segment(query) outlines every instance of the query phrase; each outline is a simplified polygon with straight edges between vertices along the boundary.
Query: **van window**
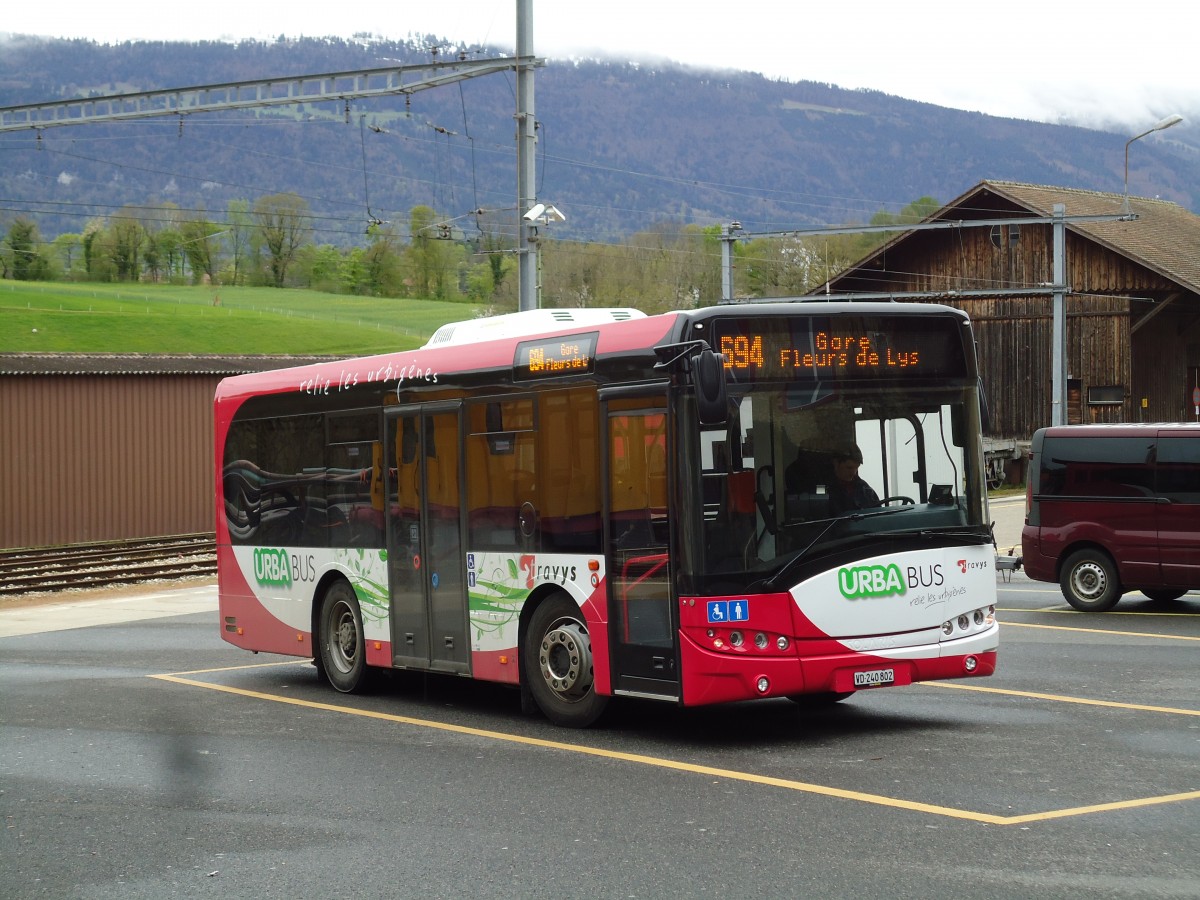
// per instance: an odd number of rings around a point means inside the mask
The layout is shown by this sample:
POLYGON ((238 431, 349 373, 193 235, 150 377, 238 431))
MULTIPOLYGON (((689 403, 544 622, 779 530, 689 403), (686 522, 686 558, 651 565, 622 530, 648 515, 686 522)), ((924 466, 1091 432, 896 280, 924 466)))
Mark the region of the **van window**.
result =
POLYGON ((1154 492, 1152 461, 1155 441, 1151 437, 1129 438, 1089 437, 1085 439, 1048 437, 1043 444, 1041 457, 1040 496, 1124 497, 1151 497, 1154 492))
POLYGON ((1174 503, 1200 504, 1200 440, 1193 438, 1160 438, 1158 449, 1158 494, 1174 503))

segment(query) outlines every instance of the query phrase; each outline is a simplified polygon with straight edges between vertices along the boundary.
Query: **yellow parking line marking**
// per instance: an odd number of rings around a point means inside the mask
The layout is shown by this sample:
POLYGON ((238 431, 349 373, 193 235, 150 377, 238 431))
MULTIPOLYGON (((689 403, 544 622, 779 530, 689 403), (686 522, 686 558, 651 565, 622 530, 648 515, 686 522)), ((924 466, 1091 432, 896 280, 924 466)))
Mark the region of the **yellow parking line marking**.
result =
POLYGON ((1007 817, 1003 824, 1023 824, 1028 822, 1043 821, 1093 813, 1128 809, 1191 800, 1200 799, 1200 790, 1181 793, 1114 802, 1089 806, 1060 809, 1031 814, 1007 817))
POLYGON ((448 723, 294 698, 199 681, 172 674, 162 674, 149 677, 177 684, 208 689, 239 696, 311 709, 350 715, 524 745, 616 760, 663 769, 779 788, 810 794, 996 825, 1006 825, 1149 805, 1200 799, 1199 791, 1015 816, 1004 816, 913 801, 792 780, 660 758, 452 724, 448 723))
POLYGON ((921 684, 944 688, 1006 695, 1059 702, 1135 711, 1144 711, 1168 714, 1200 717, 1200 710, 1154 706, 1060 695, 980 686, 939 681, 928 681, 921 684))
POLYGON ((1174 635, 1154 633, 1132 632, 1115 630, 1058 625, 1051 625, 1001 621, 1001 627, 1027 628, 1089 633, 1128 638, 1128 637, 1137 637, 1167 640, 1200 641, 1200 636, 1174 635))
POLYGON ((293 665, 311 664, 311 660, 304 658, 290 658, 280 661, 202 669, 171 673, 178 676, 195 675, 246 670, 293 665))

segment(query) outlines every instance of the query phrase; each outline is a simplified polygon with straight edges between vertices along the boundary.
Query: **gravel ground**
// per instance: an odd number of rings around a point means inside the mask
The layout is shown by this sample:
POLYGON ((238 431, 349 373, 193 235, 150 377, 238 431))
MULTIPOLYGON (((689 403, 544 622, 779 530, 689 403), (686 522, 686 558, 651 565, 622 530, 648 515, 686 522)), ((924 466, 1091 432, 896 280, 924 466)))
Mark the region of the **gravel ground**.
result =
POLYGON ((205 575, 191 578, 149 581, 140 583, 76 589, 58 592, 36 592, 0 597, 0 610, 125 597, 178 589, 210 586, 216 584, 216 575, 205 575))

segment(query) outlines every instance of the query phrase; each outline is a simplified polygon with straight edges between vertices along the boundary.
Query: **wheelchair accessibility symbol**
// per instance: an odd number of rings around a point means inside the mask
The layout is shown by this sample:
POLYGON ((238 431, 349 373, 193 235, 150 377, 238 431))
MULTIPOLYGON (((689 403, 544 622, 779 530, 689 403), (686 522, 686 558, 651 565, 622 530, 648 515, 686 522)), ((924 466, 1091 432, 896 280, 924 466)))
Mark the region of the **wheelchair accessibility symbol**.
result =
POLYGON ((748 600, 744 599, 736 600, 707 601, 707 620, 709 624, 721 624, 748 621, 749 615, 748 600))

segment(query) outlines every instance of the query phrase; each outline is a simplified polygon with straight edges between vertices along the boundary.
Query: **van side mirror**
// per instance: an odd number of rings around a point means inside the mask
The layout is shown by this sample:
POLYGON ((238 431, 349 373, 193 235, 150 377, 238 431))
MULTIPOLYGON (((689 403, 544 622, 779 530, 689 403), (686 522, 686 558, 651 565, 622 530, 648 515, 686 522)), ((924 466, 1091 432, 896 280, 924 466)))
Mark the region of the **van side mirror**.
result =
POLYGON ((694 386, 696 391, 698 416, 701 424, 706 425, 722 424, 726 422, 728 413, 726 385, 723 356, 710 349, 702 349, 691 359, 694 386))

